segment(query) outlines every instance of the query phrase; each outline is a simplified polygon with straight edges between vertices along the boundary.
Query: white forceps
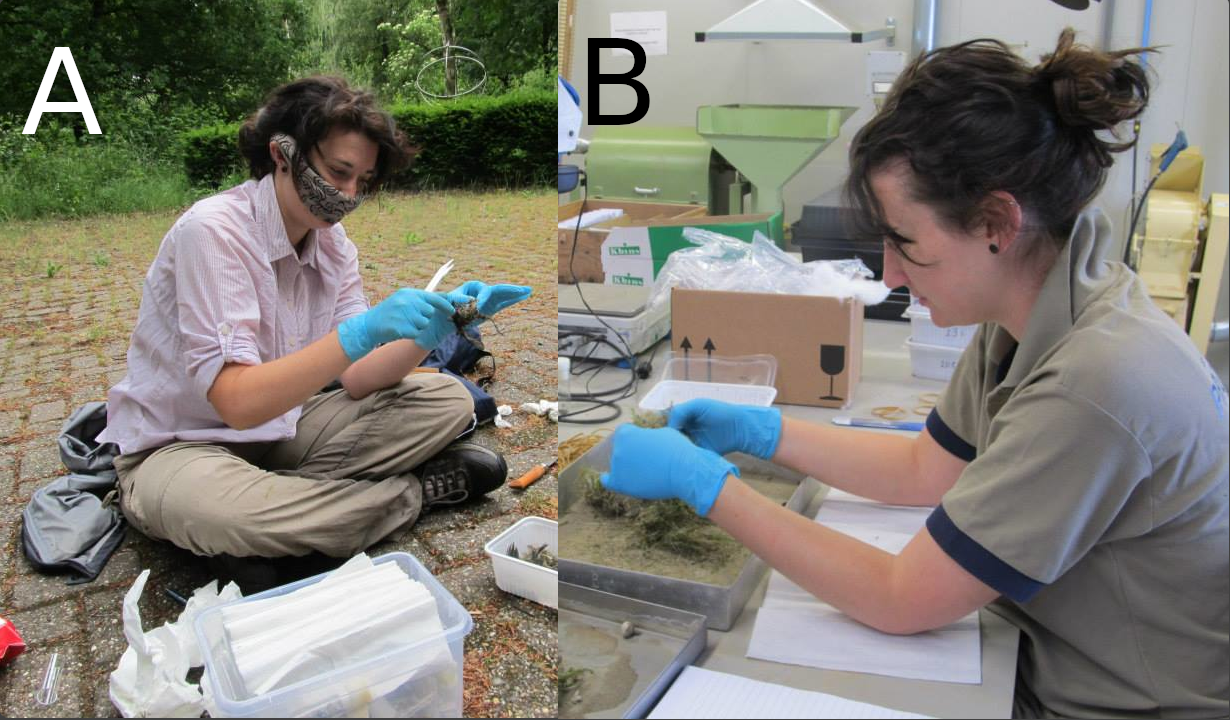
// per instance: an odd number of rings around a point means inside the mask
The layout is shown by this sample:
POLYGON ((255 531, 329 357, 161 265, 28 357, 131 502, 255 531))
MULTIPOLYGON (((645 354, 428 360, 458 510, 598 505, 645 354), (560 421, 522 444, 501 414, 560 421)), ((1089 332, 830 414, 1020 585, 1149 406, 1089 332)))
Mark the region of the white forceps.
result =
POLYGON ((449 259, 446 263, 439 268, 425 288, 426 292, 434 292, 439 284, 450 271, 453 267, 454 263, 453 259, 449 259))

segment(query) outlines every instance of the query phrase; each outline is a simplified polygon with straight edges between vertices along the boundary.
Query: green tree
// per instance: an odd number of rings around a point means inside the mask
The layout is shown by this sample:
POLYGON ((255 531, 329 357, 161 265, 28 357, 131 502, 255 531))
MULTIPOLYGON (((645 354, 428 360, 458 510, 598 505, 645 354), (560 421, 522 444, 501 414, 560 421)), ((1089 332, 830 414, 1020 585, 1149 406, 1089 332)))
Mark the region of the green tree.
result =
MULTIPOLYGON (((237 117, 257 104, 268 89, 287 78, 293 48, 302 41, 303 11, 299 0, 92 0, 88 2, 19 0, 0 3, 0 47, 21 49, 20 60, 0 65, 0 113, 28 113, 54 46, 69 46, 101 125, 109 112, 121 111, 132 102, 146 102, 159 113, 183 103, 214 107, 227 116, 237 117)), ((64 72, 60 72, 50 99, 70 100, 73 94, 64 72)))
MULTIPOLYGON (((536 71, 541 75, 553 77, 557 53, 556 3, 546 0, 412 0, 406 5, 412 12, 400 21, 386 23, 380 27, 396 38, 397 49, 383 61, 386 71, 384 78, 390 90, 404 97, 414 96, 414 80, 426 63, 441 58, 443 54, 427 55, 431 51, 446 43, 458 45, 473 51, 485 68, 489 90, 499 92, 515 86, 521 78, 536 71)), ((476 64, 463 60, 454 60, 436 65, 431 89, 442 94, 452 94, 459 88, 473 87, 478 81, 476 64)))
POLYGON ((558 38, 557 7, 555 0, 449 0, 459 44, 474 50, 485 64, 489 78, 497 90, 514 86, 519 78, 536 70, 553 78, 556 66, 558 38))

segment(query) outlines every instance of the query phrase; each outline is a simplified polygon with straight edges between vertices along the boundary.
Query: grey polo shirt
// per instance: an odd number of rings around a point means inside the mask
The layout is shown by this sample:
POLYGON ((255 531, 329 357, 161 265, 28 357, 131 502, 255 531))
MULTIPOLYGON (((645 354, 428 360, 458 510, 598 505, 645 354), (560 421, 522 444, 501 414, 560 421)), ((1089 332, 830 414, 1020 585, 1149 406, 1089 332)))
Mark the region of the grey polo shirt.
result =
POLYGON ((1228 535, 1228 433, 1226 392, 1217 376, 1175 322, 1152 304, 1142 283, 1124 264, 1102 260, 1112 241, 1109 221, 1097 210, 1081 215, 1069 242, 1049 274, 1019 345, 1001 326, 983 324, 967 349, 927 426, 938 443, 969 464, 926 523, 933 538, 958 564, 1003 595, 991 607, 1022 630, 1015 712, 1020 715, 1067 716, 1208 717, 1230 713, 1230 539, 1228 535))

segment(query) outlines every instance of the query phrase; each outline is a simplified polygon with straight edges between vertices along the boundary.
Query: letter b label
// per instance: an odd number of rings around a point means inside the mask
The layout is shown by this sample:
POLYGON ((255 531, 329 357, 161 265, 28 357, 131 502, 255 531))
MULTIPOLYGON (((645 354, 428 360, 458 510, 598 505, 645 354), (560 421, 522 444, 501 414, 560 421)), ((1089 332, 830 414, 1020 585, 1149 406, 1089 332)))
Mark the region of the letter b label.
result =
POLYGON ((643 118, 648 111, 650 101, 648 91, 642 83, 634 79, 644 71, 646 63, 646 55, 641 45, 635 41, 623 38, 590 38, 588 52, 590 102, 588 122, 592 125, 612 124, 616 125, 631 124, 643 118), (632 112, 624 115, 614 114, 602 114, 599 107, 600 87, 604 84, 619 84, 631 86, 637 95, 637 102, 632 112), (633 67, 628 73, 598 73, 599 59, 599 51, 605 48, 617 48, 629 51, 633 57, 633 67))

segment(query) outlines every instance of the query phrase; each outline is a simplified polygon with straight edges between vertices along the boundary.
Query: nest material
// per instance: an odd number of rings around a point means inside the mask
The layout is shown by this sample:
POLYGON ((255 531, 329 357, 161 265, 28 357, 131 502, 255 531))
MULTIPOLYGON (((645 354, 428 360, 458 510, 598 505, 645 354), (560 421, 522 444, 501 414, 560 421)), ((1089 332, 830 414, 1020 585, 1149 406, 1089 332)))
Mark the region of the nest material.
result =
POLYGON ((633 410, 632 413, 632 420, 633 424, 639 427, 652 429, 666 427, 668 423, 668 414, 654 411, 647 411, 643 413, 633 410))
POLYGON ((585 500, 601 517, 620 518, 632 524, 639 543, 648 548, 661 549, 686 558, 715 563, 725 562, 738 545, 708 520, 697 515, 687 504, 680 500, 646 501, 612 492, 601 484, 597 470, 587 469, 581 472, 581 479, 585 486, 585 500))
POLYGON ((561 697, 575 690, 579 690, 582 680, 582 675, 593 672, 587 668, 567 668, 558 674, 558 692, 561 697))
POLYGON ((548 549, 548 545, 545 543, 538 545, 528 544, 526 548, 527 552, 523 558, 515 543, 510 543, 506 554, 513 558, 522 559, 537 565, 550 569, 555 569, 557 566, 557 560, 555 555, 548 549))
POLYGON ((585 488, 584 499, 600 515, 607 517, 626 517, 633 518, 637 516, 645 502, 638 499, 612 492, 601 484, 599 472, 592 468, 587 468, 579 473, 585 488))
POLYGON ((469 325, 488 318, 478 312, 476 300, 472 299, 465 303, 454 306, 455 312, 453 318, 454 323, 460 332, 469 325))

